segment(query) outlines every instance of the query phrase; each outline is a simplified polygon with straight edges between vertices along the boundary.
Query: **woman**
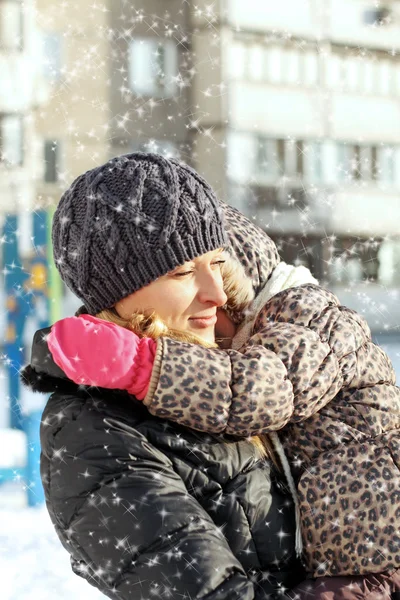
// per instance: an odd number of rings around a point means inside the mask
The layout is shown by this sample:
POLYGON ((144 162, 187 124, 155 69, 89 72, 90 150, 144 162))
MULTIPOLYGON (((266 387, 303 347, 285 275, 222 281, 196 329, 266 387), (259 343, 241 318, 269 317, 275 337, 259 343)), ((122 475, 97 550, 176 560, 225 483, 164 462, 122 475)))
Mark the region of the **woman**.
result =
MULTIPOLYGON (((253 281, 256 300, 233 340, 233 346, 244 352, 241 362, 235 353, 224 354, 216 350, 180 345, 167 339, 158 344, 155 366, 151 363, 142 398, 152 413, 200 430, 217 433, 226 432, 243 436, 277 430, 290 421, 283 433, 287 450, 297 473, 306 566, 309 574, 318 577, 313 589, 309 581, 302 590, 311 597, 322 597, 322 593, 349 596, 349 586, 360 598, 389 593, 399 587, 400 550, 398 528, 400 517, 398 485, 399 475, 399 458, 400 394, 394 383, 393 370, 385 354, 372 344, 367 324, 354 312, 339 306, 335 296, 313 285, 284 291, 288 287, 301 283, 310 283, 310 279, 293 279, 293 268, 279 264, 269 239, 233 209, 224 206, 232 245, 253 281), (252 384, 258 382, 258 392, 229 385, 232 379, 236 382, 241 376, 252 384), (211 363, 213 392, 209 395, 210 377, 201 379, 201 367, 211 363), (187 367, 178 372, 174 366, 177 352, 184 353, 187 367), (249 375, 249 366, 254 358, 249 352, 257 344, 258 362, 249 375), (188 370, 196 371, 196 387, 188 378, 188 370), (284 365, 292 390, 280 376, 284 365), (181 399, 171 396, 171 389, 181 394, 181 399), (333 578, 326 574, 351 576, 333 578), (261 249, 263 260, 255 255, 261 249), (263 388, 259 383, 263 374, 263 388)), ((97 383, 98 374, 91 370, 93 381, 87 376, 90 371, 84 363, 70 371, 72 379, 80 369, 82 383, 97 383)), ((114 369, 114 381, 103 380, 104 386, 125 387, 114 369)), ((68 344, 63 343, 64 348, 52 348, 61 364, 68 344)), ((126 331, 126 356, 131 360, 134 352, 129 347, 131 337, 126 331)), ((230 305, 229 314, 239 320, 237 307, 230 305)), ((75 319, 73 326, 79 332, 84 322, 75 319)), ((103 328, 99 322, 97 334, 100 344, 103 328)), ((225 325, 234 335, 235 327, 225 320, 225 325)), ((113 345, 114 330, 108 340, 113 345)), ((101 357, 106 360, 106 347, 101 357)), ((225 285, 230 282, 225 273, 225 285)), ((73 340, 70 351, 77 345, 73 340)))
MULTIPOLYGON (((301 579, 301 568, 295 554, 295 524, 293 502, 259 439, 244 440, 205 434, 151 416, 141 402, 120 391, 88 388, 70 381, 65 372, 81 361, 77 353, 71 355, 64 371, 56 365, 48 349, 49 329, 35 334, 31 364, 23 373, 24 382, 39 392, 53 392, 44 411, 41 430, 41 472, 49 513, 61 542, 70 554, 73 571, 113 599, 181 598, 216 600, 252 600, 280 596, 301 579)), ((213 346, 216 309, 227 302, 221 270, 221 250, 228 244, 221 209, 210 187, 190 168, 158 156, 138 153, 115 159, 79 177, 62 196, 53 221, 54 259, 65 283, 83 300, 89 315, 85 320, 86 335, 79 341, 95 340, 90 347, 91 356, 106 381, 126 350, 123 340, 112 363, 100 365, 96 341, 97 319, 89 317, 109 310, 117 320, 132 311, 137 312, 131 326, 138 331, 150 329, 155 338, 161 333, 213 346), (156 304, 164 322, 146 314, 156 304), (187 265, 193 271, 188 286, 187 265)), ((136 397, 144 396, 147 384, 139 375, 154 357, 155 343, 149 336, 139 338, 136 356, 127 372, 125 384, 136 397)), ((184 353, 175 365, 186 365, 184 353)), ((238 380, 237 389, 247 384, 238 380)))

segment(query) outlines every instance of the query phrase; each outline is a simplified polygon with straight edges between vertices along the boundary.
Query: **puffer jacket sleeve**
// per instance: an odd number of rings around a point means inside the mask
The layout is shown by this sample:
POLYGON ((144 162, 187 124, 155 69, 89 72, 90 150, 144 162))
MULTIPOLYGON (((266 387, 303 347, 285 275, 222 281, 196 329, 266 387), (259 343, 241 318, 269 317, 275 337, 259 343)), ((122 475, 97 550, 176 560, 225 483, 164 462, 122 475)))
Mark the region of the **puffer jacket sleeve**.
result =
POLYGON ((395 380, 394 370, 389 359, 382 349, 373 344, 369 328, 365 320, 354 311, 341 305, 334 294, 313 283, 281 291, 268 301, 257 316, 250 339, 240 352, 211 349, 165 339, 159 344, 151 382, 145 402, 151 413, 199 430, 244 436, 257 435, 282 428, 289 423, 298 423, 310 418, 324 407, 343 389, 364 389, 385 382, 393 384, 395 380), (373 355, 374 365, 369 364, 373 355))
POLYGON ((144 402, 152 414, 174 421, 197 430, 241 436, 249 436, 279 430, 288 423, 302 421, 325 406, 337 393, 343 384, 343 377, 338 358, 326 339, 322 339, 318 332, 288 319, 284 321, 268 319, 270 307, 266 305, 249 341, 241 351, 215 349, 179 342, 166 338, 159 342, 151 382, 144 402))
POLYGON ((70 553, 73 570, 86 579, 108 597, 123 600, 158 597, 218 600, 253 600, 255 596, 254 586, 231 551, 223 535, 208 515, 186 489, 182 480, 174 470, 169 458, 149 443, 146 437, 120 421, 111 419, 97 419, 95 410, 85 407, 76 420, 63 424, 62 410, 55 415, 44 415, 43 428, 56 418, 61 424, 53 441, 53 448, 41 457, 41 472, 46 492, 46 503, 55 528, 64 546, 70 553))
POLYGON ((358 313, 340 304, 338 298, 331 292, 313 284, 308 284, 295 288, 290 288, 274 296, 260 312, 255 323, 254 330, 260 331, 274 323, 296 323, 299 327, 315 332, 323 343, 328 344, 330 351, 337 358, 343 378, 343 388, 349 389, 368 387, 381 382, 394 383, 395 375, 393 367, 389 358, 383 350, 372 342, 370 329, 366 321, 358 313), (369 362, 373 356, 374 364, 369 362))

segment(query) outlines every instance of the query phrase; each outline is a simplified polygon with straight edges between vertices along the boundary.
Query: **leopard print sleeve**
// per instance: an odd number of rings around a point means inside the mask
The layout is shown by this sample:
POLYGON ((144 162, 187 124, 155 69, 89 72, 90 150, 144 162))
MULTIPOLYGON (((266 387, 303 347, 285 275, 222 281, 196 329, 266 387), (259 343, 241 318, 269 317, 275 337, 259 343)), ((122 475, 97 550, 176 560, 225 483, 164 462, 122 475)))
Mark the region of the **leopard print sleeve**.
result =
POLYGON ((327 343, 322 341, 317 333, 301 326, 291 323, 269 323, 250 337, 249 344, 261 345, 272 351, 284 364, 293 387, 294 402, 293 411, 290 422, 295 423, 305 420, 317 412, 334 398, 344 383, 338 360, 327 343))
POLYGON ((324 406, 336 395, 342 384, 342 380, 337 359, 331 352, 328 344, 322 342, 316 333, 293 324, 275 323, 264 328, 253 336, 241 351, 210 349, 165 338, 159 344, 155 369, 145 403, 152 414, 168 419, 198 430, 242 436, 247 436, 280 430, 289 422, 296 422, 304 420, 324 406))
POLYGON ((369 328, 365 321, 353 311, 341 306, 332 293, 312 284, 308 285, 287 289, 271 298, 260 312, 254 324, 252 336, 239 352, 232 350, 225 351, 164 339, 158 343, 157 360, 145 403, 153 414, 202 431, 248 436, 279 430, 288 423, 295 424, 310 418, 328 404, 345 387, 363 387, 384 379, 392 384, 395 376, 387 355, 371 343, 369 328), (374 351, 376 368, 371 368, 369 361, 372 347, 374 351))
POLYGON ((340 304, 336 296, 332 293, 318 286, 311 284, 285 290, 274 296, 263 308, 258 315, 253 331, 269 330, 276 323, 293 323, 317 334, 321 342, 328 345, 330 352, 338 359, 343 382, 343 388, 362 388, 381 383, 395 384, 395 373, 390 360, 384 351, 372 342, 370 329, 366 321, 354 311, 340 304))
POLYGON ((231 350, 224 351, 164 338, 159 341, 157 373, 151 384, 152 393, 147 395, 144 402, 152 414, 198 430, 213 433, 250 436, 269 431, 281 429, 291 418, 293 411, 293 387, 284 364, 272 350, 256 344, 248 347, 243 353, 231 350))

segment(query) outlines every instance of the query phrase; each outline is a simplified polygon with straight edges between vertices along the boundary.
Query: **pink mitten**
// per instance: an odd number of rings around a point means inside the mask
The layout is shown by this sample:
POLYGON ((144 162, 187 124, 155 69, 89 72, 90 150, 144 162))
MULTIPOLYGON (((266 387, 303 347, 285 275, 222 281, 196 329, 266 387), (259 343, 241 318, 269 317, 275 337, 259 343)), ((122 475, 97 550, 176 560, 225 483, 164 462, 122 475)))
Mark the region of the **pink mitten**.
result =
POLYGON ((74 383, 114 389, 122 389, 126 390, 140 400, 144 399, 149 385, 156 349, 156 342, 150 338, 139 338, 135 333, 115 324, 85 314, 78 317, 71 317, 60 320, 54 324, 48 337, 48 346, 55 362, 74 383))

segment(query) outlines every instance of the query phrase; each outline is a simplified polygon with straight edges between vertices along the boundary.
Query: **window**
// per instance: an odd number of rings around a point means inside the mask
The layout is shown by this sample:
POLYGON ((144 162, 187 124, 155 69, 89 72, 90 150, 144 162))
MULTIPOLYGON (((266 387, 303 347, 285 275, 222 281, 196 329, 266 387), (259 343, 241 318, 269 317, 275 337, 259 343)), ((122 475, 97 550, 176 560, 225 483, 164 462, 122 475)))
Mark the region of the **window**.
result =
POLYGON ((378 280, 379 266, 379 259, 378 255, 381 242, 372 238, 371 239, 362 241, 360 244, 360 254, 362 265, 362 273, 363 279, 371 282, 375 282, 378 280))
POLYGON ((291 84, 298 84, 300 81, 300 54, 298 50, 292 49, 288 49, 284 51, 284 70, 283 77, 285 82, 291 84))
POLYGON ((376 79, 377 65, 374 60, 365 58, 362 63, 361 67, 362 71, 362 89, 367 93, 374 93, 376 86, 376 79))
POLYGON ((326 80, 327 86, 333 89, 341 89, 351 92, 363 92, 369 94, 381 94, 400 93, 400 68, 394 60, 380 58, 376 56, 372 57, 364 56, 346 56, 337 54, 333 54, 328 58, 326 73, 326 80))
POLYGON ((390 146, 380 147, 377 150, 377 161, 378 165, 377 172, 378 179, 382 182, 386 184, 395 184, 395 151, 394 147, 390 146))
MULTIPOLYGON (((322 142, 318 141, 307 141, 291 139, 284 140, 280 139, 276 140, 260 136, 257 139, 257 148, 254 173, 255 178, 262 176, 267 177, 272 181, 278 182, 281 177, 285 177, 295 179, 306 179, 311 183, 320 183, 323 179, 323 163, 322 142)), ((297 182, 288 183, 291 185, 297 182)))
POLYGON ((345 84, 347 90, 352 91, 357 91, 360 87, 360 81, 361 69, 360 60, 356 58, 348 57, 345 62, 346 75, 345 84))
POLYGON ((366 181, 371 180, 375 180, 377 177, 377 148, 374 146, 360 146, 360 171, 361 179, 366 181))
POLYGON ((302 177, 304 173, 304 145, 303 141, 299 141, 295 144, 296 156, 296 170, 295 172, 296 176, 302 177))
POLYGON ((282 260, 288 264, 299 265, 303 265, 310 269, 313 275, 319 279, 323 278, 322 277, 323 258, 321 248, 321 241, 318 237, 308 236, 293 235, 282 237, 273 237, 282 260))
MULTIPOLYGON (((369 181, 379 179, 379 171, 378 148, 373 146, 354 144, 340 143, 338 146, 339 172, 339 178, 341 181, 358 180, 369 181)), ((381 169, 390 169, 392 180, 394 182, 394 149, 388 151, 391 156, 391 162, 386 160, 386 155, 382 154, 382 165, 381 169)))
POLYGON ((21 115, 8 114, 0 115, 0 160, 15 165, 20 165, 23 161, 23 125, 21 115))
POLYGON ((43 62, 42 64, 43 74, 46 79, 54 81, 59 79, 61 75, 61 39, 59 35, 55 33, 43 33, 43 62))
POLYGON ((266 71, 268 80, 272 83, 280 83, 282 78, 282 63, 283 55, 281 47, 270 47, 267 52, 266 61, 266 71))
POLYGON ((392 72, 391 65, 390 61, 384 60, 380 60, 378 64, 378 76, 377 87, 379 92, 383 94, 389 94, 391 90, 392 84, 392 72))
POLYGON ((341 72, 342 61, 340 56, 333 54, 329 56, 327 65, 326 74, 326 81, 327 85, 331 88, 336 89, 340 87, 342 79, 341 72))
POLYGON ((318 56, 316 52, 310 51, 305 51, 303 58, 303 84, 312 86, 317 84, 319 79, 318 66, 318 56))
POLYGON ((44 174, 44 181, 48 183, 54 183, 58 181, 59 167, 60 157, 60 153, 59 142, 50 140, 45 140, 44 145, 44 161, 45 165, 44 174))
POLYGON ((20 0, 0 0, 0 48, 8 50, 22 50, 23 46, 23 19, 22 4, 20 0))
POLYGON ((330 281, 336 284, 352 282, 354 283, 362 281, 362 265, 359 257, 347 257, 345 253, 344 253, 333 256, 329 263, 329 277, 330 281))
POLYGON ((330 248, 331 255, 328 262, 329 266, 329 278, 331 282, 344 284, 365 281, 374 282, 378 280, 379 266, 379 252, 381 241, 373 238, 368 239, 350 238, 335 238, 330 248))
POLYGON ((246 183, 256 174, 257 170, 255 166, 258 147, 258 139, 252 133, 248 133, 241 131, 231 130, 227 132, 227 173, 229 180, 237 182, 246 183))
POLYGON ((130 43, 129 60, 129 77, 130 87, 133 92, 144 96, 171 97, 175 95, 177 90, 178 60, 178 51, 175 42, 171 40, 160 40, 157 38, 136 38, 130 43))
POLYGON ((276 208, 280 205, 279 191, 276 187, 265 185, 251 185, 246 189, 244 189, 244 202, 249 206, 260 208, 276 208))
POLYGON ((268 80, 272 83, 285 83, 295 85, 300 84, 312 86, 317 84, 319 80, 319 56, 315 50, 301 50, 297 48, 283 48, 278 46, 276 47, 269 47, 266 54, 266 75, 268 80))
POLYGON ((376 87, 376 74, 374 62, 365 57, 361 58, 356 56, 352 56, 337 54, 332 54, 329 58, 327 66, 327 73, 326 77, 328 87, 335 89, 341 89, 352 92, 365 91, 373 93, 376 87))
POLYGON ((378 274, 378 278, 380 283, 386 286, 400 286, 400 239, 387 239, 382 242, 378 252, 379 265, 378 274))
POLYGON ((271 178, 276 179, 283 175, 285 166, 285 154, 284 141, 260 137, 257 139, 257 146, 255 170, 257 175, 265 176, 271 178))
POLYGON ((317 141, 309 141, 304 144, 304 170, 305 174, 307 174, 309 182, 316 184, 323 182, 323 173, 322 150, 322 143, 317 141))
POLYGON ((229 45, 227 70, 231 78, 245 78, 255 81, 264 81, 272 84, 305 85, 315 86, 319 80, 319 56, 316 50, 304 50, 295 45, 286 46, 276 43, 253 43, 245 39, 243 42, 236 41, 229 45))
POLYGON ((228 55, 228 63, 227 65, 229 76, 234 79, 240 79, 245 76, 247 48, 243 44, 239 43, 234 43, 230 45, 228 55))
POLYGON ((291 140, 287 140, 285 143, 284 153, 285 152, 284 158, 285 162, 285 175, 292 177, 302 177, 304 172, 303 158, 304 156, 304 146, 302 141, 291 140))
POLYGON ((248 65, 249 74, 250 78, 254 80, 259 81, 263 79, 264 64, 264 54, 263 49, 260 45, 256 45, 249 48, 248 57, 249 62, 248 65))
MULTIPOLYGON (((245 162, 248 166, 246 180, 253 176, 256 180, 266 178, 272 183, 278 183, 281 177, 304 180, 310 183, 317 184, 323 182, 326 175, 326 171, 332 162, 338 171, 338 180, 343 182, 364 181, 368 182, 377 181, 392 185, 396 184, 398 175, 396 170, 397 154, 400 158, 400 146, 380 146, 365 144, 341 142, 327 144, 328 140, 315 140, 275 139, 260 135, 255 137, 251 134, 236 134, 236 153, 241 157, 237 160, 236 171, 245 162), (336 161, 330 149, 336 152, 336 161), (244 153, 246 160, 243 156, 243 147, 247 148, 244 153)), ((289 181, 289 185, 297 184, 289 181)))
POLYGON ((376 26, 382 26, 386 24, 390 23, 391 15, 391 10, 386 7, 382 7, 376 6, 368 9, 364 11, 364 15, 363 16, 365 25, 376 26))
POLYGON ((338 143, 338 168, 339 180, 344 181, 350 181, 356 178, 355 175, 358 169, 357 155, 355 150, 355 146, 345 143, 338 143))

